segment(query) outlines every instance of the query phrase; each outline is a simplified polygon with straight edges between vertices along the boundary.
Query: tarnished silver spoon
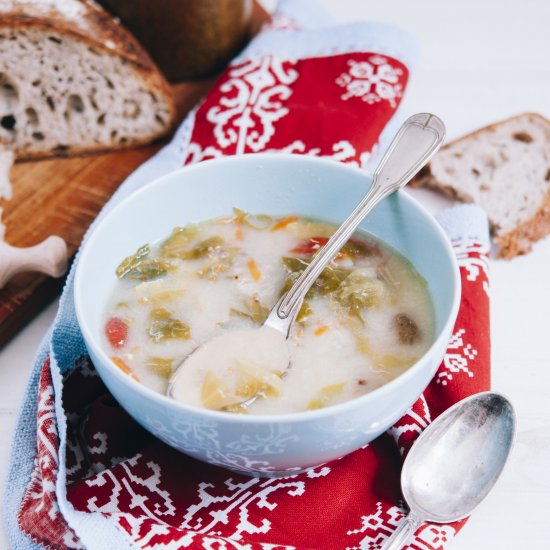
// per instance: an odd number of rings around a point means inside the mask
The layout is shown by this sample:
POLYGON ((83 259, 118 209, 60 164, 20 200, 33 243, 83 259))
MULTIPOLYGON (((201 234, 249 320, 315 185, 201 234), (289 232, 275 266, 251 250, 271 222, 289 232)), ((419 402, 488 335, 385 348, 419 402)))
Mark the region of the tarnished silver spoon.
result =
POLYGON ((402 493, 411 511, 383 546, 383 550, 400 550, 409 543, 418 527, 424 522, 446 523, 453 522, 468 516, 490 491, 499 477, 510 452, 515 435, 516 417, 511 403, 502 395, 492 392, 482 392, 469 397, 459 402, 440 415, 419 437, 413 445, 404 461, 401 477, 402 493))
MULTIPOLYGON (((385 198, 405 186, 431 158, 442 144, 445 134, 445 125, 436 115, 421 112, 408 118, 400 128, 374 172, 371 186, 366 195, 350 215, 318 252, 287 293, 282 296, 272 309, 261 327, 254 329, 228 332, 216 337, 202 345, 184 359, 174 372, 167 389, 167 396, 186 401, 186 390, 190 385, 182 378, 186 376, 193 377, 191 370, 220 360, 224 353, 228 355, 232 351, 245 354, 254 363, 252 353, 261 355, 267 347, 273 350, 272 356, 278 354, 268 370, 286 372, 289 363, 286 339, 301 307, 305 295, 325 268, 354 233, 363 219, 385 198), (261 339, 262 345, 253 346, 261 339)), ((260 396, 257 394, 237 405, 247 407, 260 396)))

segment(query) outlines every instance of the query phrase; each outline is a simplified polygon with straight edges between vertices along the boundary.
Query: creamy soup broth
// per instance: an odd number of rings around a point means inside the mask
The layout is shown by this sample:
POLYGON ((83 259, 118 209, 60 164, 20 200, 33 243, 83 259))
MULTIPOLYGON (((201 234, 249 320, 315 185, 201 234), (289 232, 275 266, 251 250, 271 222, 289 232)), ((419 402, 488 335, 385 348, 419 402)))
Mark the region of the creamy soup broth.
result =
MULTIPOLYGON (((174 229, 172 235, 158 243, 141 247, 136 253, 123 260, 117 270, 118 279, 108 305, 105 321, 105 349, 116 365, 129 375, 157 392, 164 393, 175 367, 197 347, 223 332, 260 326, 275 302, 292 283, 336 228, 332 225, 291 216, 280 218, 252 215, 236 210, 234 215, 174 229)), ((235 366, 239 384, 224 388, 223 373, 211 372, 198 382, 189 404, 212 409, 240 412, 238 403, 260 391, 262 395, 245 412, 252 414, 269 414, 314 410, 355 398, 387 383, 408 369, 432 345, 434 329, 434 313, 426 282, 405 258, 388 246, 364 233, 357 233, 325 271, 308 294, 288 340, 291 365, 284 376, 279 368, 268 371, 260 365, 239 364, 235 366)))

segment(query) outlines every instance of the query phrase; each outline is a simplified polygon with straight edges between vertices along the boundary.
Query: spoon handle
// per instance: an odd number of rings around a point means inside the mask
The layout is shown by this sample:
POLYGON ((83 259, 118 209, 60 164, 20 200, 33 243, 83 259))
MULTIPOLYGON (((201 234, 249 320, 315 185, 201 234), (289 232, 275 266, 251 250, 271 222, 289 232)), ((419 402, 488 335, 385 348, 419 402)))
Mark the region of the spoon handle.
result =
POLYGON ((412 513, 409 513, 404 519, 398 527, 385 542, 381 549, 382 550, 400 550, 410 542, 419 526, 423 523, 423 520, 419 518, 412 513))
POLYGON ((307 292, 324 269, 352 235, 366 215, 385 197, 404 186, 428 161, 439 148, 444 138, 445 132, 444 124, 437 116, 427 113, 420 113, 408 118, 401 127, 379 164, 373 176, 372 184, 366 195, 352 213, 317 254, 292 287, 279 301, 270 313, 265 323, 283 332, 288 331, 307 292))

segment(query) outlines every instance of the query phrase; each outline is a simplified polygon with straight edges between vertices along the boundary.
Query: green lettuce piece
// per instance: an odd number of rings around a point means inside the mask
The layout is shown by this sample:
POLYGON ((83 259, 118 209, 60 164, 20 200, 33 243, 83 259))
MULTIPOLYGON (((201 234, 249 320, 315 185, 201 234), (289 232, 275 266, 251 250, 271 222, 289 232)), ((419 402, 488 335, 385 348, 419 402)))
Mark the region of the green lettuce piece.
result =
MULTIPOLYGON (((328 265, 323 271, 305 297, 311 298, 317 293, 322 295, 326 295, 338 289, 342 283, 351 273, 350 269, 332 265, 328 265)), ((283 265, 288 275, 287 281, 283 288, 283 293, 287 292, 305 269, 309 265, 310 261, 305 259, 293 257, 282 257, 283 265)))
POLYGON ((136 268, 142 262, 144 258, 148 256, 150 252, 150 244, 146 244, 137 249, 135 254, 127 257, 120 263, 116 270, 116 274, 118 278, 122 278, 126 276, 129 272, 136 268))
POLYGON ((124 277, 129 280, 148 281, 152 280, 165 275, 172 269, 172 266, 168 263, 162 260, 147 260, 149 261, 144 261, 139 264, 126 273, 124 277))
POLYGON ((149 327, 148 333, 153 342, 158 343, 171 339, 181 339, 185 340, 190 339, 190 328, 180 320, 172 317, 170 312, 162 307, 151 311, 151 323, 149 327))
POLYGON ((161 254, 171 257, 177 257, 188 247, 190 243, 198 237, 199 233, 199 227, 195 224, 189 224, 183 227, 178 227, 174 228, 170 237, 163 242, 160 247, 161 254))
POLYGON ((243 301, 243 309, 239 310, 234 308, 229 309, 231 314, 237 316, 247 318, 258 324, 262 323, 266 318, 269 312, 269 309, 262 305, 258 299, 252 298, 248 298, 243 301))
POLYGON ((224 243, 224 239, 218 236, 214 236, 200 242, 192 248, 184 253, 182 256, 185 259, 199 259, 210 255, 219 250, 224 243))
POLYGON ((172 367, 175 360, 171 358, 155 357, 148 357, 146 362, 146 366, 150 371, 159 376, 166 379, 170 378, 172 374, 172 367))
POLYGON ((353 315, 361 319, 361 310, 365 308, 374 307, 379 307, 387 292, 386 286, 383 281, 365 273, 361 269, 353 270, 334 294, 336 300, 353 315))

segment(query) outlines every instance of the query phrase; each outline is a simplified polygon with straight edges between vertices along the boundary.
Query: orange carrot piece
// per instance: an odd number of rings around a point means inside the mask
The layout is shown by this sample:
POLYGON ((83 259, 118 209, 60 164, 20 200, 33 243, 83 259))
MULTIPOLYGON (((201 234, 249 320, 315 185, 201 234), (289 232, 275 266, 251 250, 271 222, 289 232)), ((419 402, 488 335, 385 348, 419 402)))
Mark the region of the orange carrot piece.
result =
POLYGON ((243 240, 244 238, 244 234, 242 230, 243 229, 238 228, 235 232, 235 238, 238 240, 243 240))
POLYGON ((329 327, 327 325, 323 325, 318 327, 314 330, 314 334, 317 336, 319 336, 325 333, 329 330, 329 327))
POLYGON ((139 378, 132 372, 130 368, 123 360, 118 357, 111 357, 111 359, 116 366, 123 372, 128 375, 135 380, 139 382, 140 382, 139 378))
POLYGON ((116 366, 126 374, 130 374, 132 372, 131 371, 127 364, 121 359, 117 357, 111 357, 111 359, 116 366))
POLYGON ((277 231, 283 229, 289 225, 291 223, 298 221, 298 217, 296 216, 290 216, 281 219, 273 225, 273 227, 269 230, 272 231, 277 231))
POLYGON ((249 271, 253 280, 257 282, 261 279, 261 273, 256 263, 253 259, 250 259, 247 264, 248 266, 249 271))

